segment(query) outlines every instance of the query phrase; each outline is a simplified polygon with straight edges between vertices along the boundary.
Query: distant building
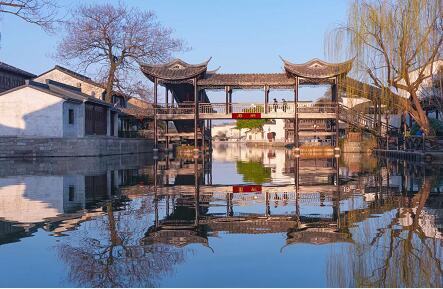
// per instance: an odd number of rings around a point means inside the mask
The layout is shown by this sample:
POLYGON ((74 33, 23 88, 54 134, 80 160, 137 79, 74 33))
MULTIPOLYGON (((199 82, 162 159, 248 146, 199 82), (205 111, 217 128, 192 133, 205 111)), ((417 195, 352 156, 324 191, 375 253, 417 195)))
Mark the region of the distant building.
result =
POLYGON ((0 62, 0 93, 5 91, 19 86, 24 84, 25 80, 34 78, 35 76, 34 74, 30 73, 15 67, 2 62, 0 62))
POLYGON ((285 142, 285 120, 281 119, 274 120, 270 120, 264 124, 262 130, 252 130, 244 128, 239 130, 236 127, 235 123, 224 124, 222 125, 217 125, 212 128, 212 138, 216 140, 233 140, 247 142, 285 142))
MULTIPOLYGON (((101 84, 84 75, 80 74, 62 66, 56 65, 55 67, 37 76, 33 80, 37 82, 45 83, 48 79, 69 85, 80 89, 82 93, 86 94, 93 97, 103 100, 105 96, 106 92, 105 87, 101 84)), ((126 107, 128 97, 121 94, 122 93, 114 92, 113 95, 113 103, 120 107, 126 107)))
POLYGON ((81 137, 94 135, 113 136, 117 136, 117 126, 118 111, 110 104, 98 99, 85 94, 78 88, 57 82, 52 80, 48 80, 44 83, 27 80, 25 84, 7 91, 0 93, 0 136, 29 137, 49 137, 53 138, 64 137, 81 137))

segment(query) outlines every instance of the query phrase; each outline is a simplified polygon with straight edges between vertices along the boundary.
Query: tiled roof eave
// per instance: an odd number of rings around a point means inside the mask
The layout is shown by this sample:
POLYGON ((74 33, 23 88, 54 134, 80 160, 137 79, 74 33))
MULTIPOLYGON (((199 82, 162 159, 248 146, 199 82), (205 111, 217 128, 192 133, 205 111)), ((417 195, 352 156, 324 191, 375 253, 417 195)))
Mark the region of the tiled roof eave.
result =
POLYGON ((197 78, 206 72, 206 67, 201 68, 197 70, 195 69, 186 69, 186 68, 183 70, 189 70, 184 72, 182 71, 179 71, 183 73, 180 75, 177 75, 177 71, 170 70, 165 68, 160 71, 160 69, 152 69, 145 67, 141 67, 142 72, 151 80, 155 78, 166 81, 168 80, 175 81, 182 81, 197 78))
POLYGON ((340 63, 330 63, 317 59, 313 59, 305 63, 301 64, 295 64, 288 61, 282 58, 284 64, 284 68, 286 72, 290 75, 303 78, 320 79, 325 79, 345 75, 350 71, 352 67, 353 59, 340 63))

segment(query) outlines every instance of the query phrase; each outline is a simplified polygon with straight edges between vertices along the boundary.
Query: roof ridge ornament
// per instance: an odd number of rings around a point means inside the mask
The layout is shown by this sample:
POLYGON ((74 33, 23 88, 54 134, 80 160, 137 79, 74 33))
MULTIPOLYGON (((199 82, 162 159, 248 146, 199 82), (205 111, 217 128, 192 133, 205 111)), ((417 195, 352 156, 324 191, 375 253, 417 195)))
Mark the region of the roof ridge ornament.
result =
POLYGON ((141 64, 140 68, 147 77, 152 80, 155 78, 167 81, 179 81, 188 80, 194 78, 200 78, 205 74, 207 70, 207 65, 212 58, 211 56, 208 60, 199 64, 190 64, 178 58, 172 60, 167 63, 159 64, 141 64))
POLYGON ((341 75, 346 75, 352 68, 354 58, 340 63, 331 63, 315 58, 304 63, 298 64, 292 63, 285 59, 280 56, 284 64, 284 68, 287 74, 303 78, 316 79, 323 79, 335 77, 341 75))

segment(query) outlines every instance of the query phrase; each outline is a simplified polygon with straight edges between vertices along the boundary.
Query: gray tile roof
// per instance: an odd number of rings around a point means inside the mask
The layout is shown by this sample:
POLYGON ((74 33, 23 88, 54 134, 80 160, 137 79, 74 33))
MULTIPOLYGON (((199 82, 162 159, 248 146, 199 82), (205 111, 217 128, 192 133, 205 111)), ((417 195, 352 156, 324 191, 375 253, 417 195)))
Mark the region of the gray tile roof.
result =
POLYGON ((33 74, 18 68, 5 63, 0 61, 0 71, 6 71, 10 73, 16 74, 24 77, 25 78, 34 78, 36 75, 33 74))
POLYGON ((147 77, 151 79, 156 78, 167 80, 184 80, 189 79, 200 76, 205 73, 207 69, 207 65, 210 60, 200 64, 195 65, 189 64, 180 59, 176 59, 168 63, 162 64, 141 64, 141 70, 147 77))

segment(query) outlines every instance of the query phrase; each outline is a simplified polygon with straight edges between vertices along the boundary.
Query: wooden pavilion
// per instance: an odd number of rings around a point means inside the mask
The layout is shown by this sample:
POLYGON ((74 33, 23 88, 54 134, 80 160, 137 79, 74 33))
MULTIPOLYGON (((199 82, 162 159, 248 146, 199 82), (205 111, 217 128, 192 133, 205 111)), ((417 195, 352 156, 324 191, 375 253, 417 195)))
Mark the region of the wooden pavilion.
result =
MULTIPOLYGON (((319 120, 329 122, 328 131, 323 132, 324 136, 328 137, 335 150, 339 150, 338 144, 339 132, 339 121, 343 121, 375 132, 376 125, 375 120, 357 112, 352 112, 338 103, 339 80, 347 79, 347 75, 352 67, 353 59, 340 63, 329 63, 318 59, 314 59, 302 64, 296 64, 282 58, 284 71, 280 73, 222 74, 215 70, 209 72, 207 67, 210 59, 200 64, 189 64, 179 59, 174 60, 165 64, 141 64, 141 70, 154 84, 154 130, 155 150, 158 151, 158 121, 174 122, 177 129, 177 134, 194 138, 195 151, 198 152, 199 139, 203 145, 205 141, 210 141, 211 120, 216 119, 285 119, 293 120, 294 144, 296 151, 300 148, 299 120, 319 120), (299 89, 300 85, 330 85, 332 92, 330 101, 316 103, 299 102, 299 89), (263 89, 265 100, 261 103, 233 103, 232 98, 235 89, 263 89), (271 89, 284 89, 293 90, 294 96, 293 101, 269 104, 269 94, 271 89), (210 103, 206 90, 225 90, 226 99, 224 103, 210 103), (165 87, 165 104, 158 104, 158 85, 165 87)), ((308 132, 304 131, 302 136, 314 136, 318 133, 314 131, 308 132)), ((172 135, 167 132, 165 136, 168 148, 169 139, 172 135)))

